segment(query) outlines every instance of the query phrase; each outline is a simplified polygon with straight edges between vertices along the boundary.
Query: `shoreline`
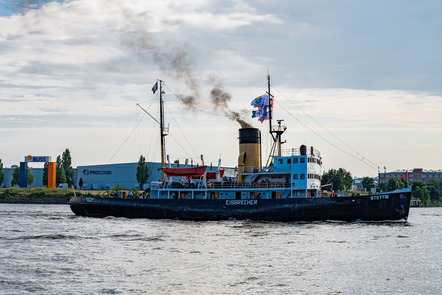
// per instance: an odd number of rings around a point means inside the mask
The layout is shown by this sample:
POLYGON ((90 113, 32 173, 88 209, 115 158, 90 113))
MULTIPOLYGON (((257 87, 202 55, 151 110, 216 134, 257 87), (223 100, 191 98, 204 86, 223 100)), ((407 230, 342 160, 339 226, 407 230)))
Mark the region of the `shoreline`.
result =
POLYGON ((71 198, 66 198, 62 197, 60 198, 42 199, 31 199, 27 198, 7 199, 0 199, 0 204, 27 204, 48 205, 69 205, 69 199, 71 198))

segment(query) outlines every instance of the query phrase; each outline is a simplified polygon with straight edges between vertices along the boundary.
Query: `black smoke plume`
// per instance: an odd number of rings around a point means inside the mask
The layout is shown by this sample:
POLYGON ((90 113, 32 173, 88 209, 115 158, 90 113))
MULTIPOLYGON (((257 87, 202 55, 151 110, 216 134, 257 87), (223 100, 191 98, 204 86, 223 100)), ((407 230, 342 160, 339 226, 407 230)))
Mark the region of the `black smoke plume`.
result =
POLYGON ((244 114, 229 109, 228 103, 232 98, 230 94, 224 90, 221 84, 213 76, 206 79, 201 79, 195 74, 196 62, 196 50, 188 44, 174 41, 167 41, 161 44, 148 29, 145 22, 141 22, 139 16, 132 15, 129 11, 120 6, 121 10, 126 23, 120 31, 122 43, 128 48, 135 52, 141 61, 151 60, 163 71, 184 82, 186 86, 190 89, 190 94, 186 95, 178 95, 185 107, 189 109, 194 109, 201 105, 201 90, 200 81, 211 81, 213 86, 210 92, 210 97, 212 108, 216 111, 222 110, 226 118, 238 122, 243 128, 252 126, 244 120, 244 114))

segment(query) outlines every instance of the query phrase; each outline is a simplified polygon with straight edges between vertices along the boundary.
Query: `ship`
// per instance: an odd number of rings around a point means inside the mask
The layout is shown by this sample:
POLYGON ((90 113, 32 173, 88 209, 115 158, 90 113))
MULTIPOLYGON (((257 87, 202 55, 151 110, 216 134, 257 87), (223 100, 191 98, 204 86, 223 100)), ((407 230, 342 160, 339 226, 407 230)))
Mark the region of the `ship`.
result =
POLYGON ((326 194, 322 192, 321 182, 322 170, 322 157, 317 149, 304 145, 294 148, 282 149, 282 135, 287 128, 282 124, 283 120, 278 120, 276 125, 272 127, 272 96, 270 92, 270 76, 268 78, 266 118, 269 122, 269 131, 273 139, 273 145, 266 164, 262 165, 261 136, 260 129, 248 126, 239 129, 239 143, 238 164, 234 177, 223 177, 224 170, 208 171, 207 166, 177 168, 167 167, 165 159, 165 138, 167 134, 164 124, 162 80, 158 80, 160 92, 160 128, 162 171, 163 176, 161 181, 152 181, 143 198, 116 198, 81 196, 74 195, 69 202, 71 210, 78 216, 166 219, 193 220, 197 221, 234 219, 239 220, 284 221, 382 221, 407 220, 409 212, 411 196, 411 188, 380 193, 349 195, 326 194))

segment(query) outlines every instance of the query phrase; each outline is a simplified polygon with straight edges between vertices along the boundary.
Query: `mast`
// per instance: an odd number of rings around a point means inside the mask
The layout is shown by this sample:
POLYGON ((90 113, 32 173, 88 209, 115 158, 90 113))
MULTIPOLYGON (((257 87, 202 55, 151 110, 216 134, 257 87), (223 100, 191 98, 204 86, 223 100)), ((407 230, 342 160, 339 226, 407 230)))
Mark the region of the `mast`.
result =
POLYGON ((270 77, 269 73, 267 77, 268 81, 268 89, 267 93, 269 97, 269 131, 274 141, 276 140, 274 136, 273 137, 272 128, 272 108, 271 101, 270 84, 270 77))
MULTIPOLYGON (((163 81, 159 79, 160 99, 160 123, 161 151, 161 165, 163 169, 164 167, 165 169, 165 157, 166 153, 165 148, 165 136, 167 136, 167 132, 165 131, 164 124, 164 111, 162 95, 163 95, 162 85, 163 81)), ((163 178, 164 180, 164 173, 162 168, 162 180, 163 178)))
POLYGON ((269 133, 271 134, 273 141, 273 145, 268 158, 266 166, 270 166, 271 163, 274 156, 280 156, 282 155, 282 151, 281 147, 284 142, 282 142, 282 134, 286 131, 287 127, 281 124, 283 120, 277 120, 278 124, 277 128, 273 129, 272 124, 272 109, 270 87, 270 75, 267 76, 268 80, 268 89, 267 93, 269 97, 269 133))

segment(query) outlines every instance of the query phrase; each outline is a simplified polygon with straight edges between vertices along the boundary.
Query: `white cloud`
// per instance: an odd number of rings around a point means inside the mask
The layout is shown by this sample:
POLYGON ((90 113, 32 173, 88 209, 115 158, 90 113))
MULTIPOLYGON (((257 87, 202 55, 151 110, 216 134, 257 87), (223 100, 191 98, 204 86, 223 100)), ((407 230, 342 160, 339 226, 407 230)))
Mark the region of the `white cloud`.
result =
MULTIPOLYGON (((392 57, 390 48, 383 48, 380 41, 391 35, 395 26, 388 26, 388 34, 375 39, 375 45, 363 48, 355 41, 364 40, 364 46, 371 43, 368 18, 357 22, 360 12, 348 19, 338 7, 323 6, 312 9, 311 5, 291 2, 202 1, 171 2, 167 1, 97 1, 52 2, 24 14, 0 18, 0 130, 0 156, 4 163, 14 164, 31 148, 44 155, 44 149, 53 154, 70 147, 75 151, 81 164, 104 163, 135 126, 139 112, 134 102, 154 99, 150 89, 157 78, 167 81, 167 102, 175 118, 201 153, 209 153, 206 158, 215 159, 222 153, 225 164, 236 165, 237 124, 220 117, 212 117, 203 112, 185 111, 170 92, 190 94, 189 86, 199 86, 203 107, 208 107, 209 92, 214 82, 220 82, 232 96, 230 106, 236 110, 248 108, 251 100, 266 90, 266 71, 271 71, 273 84, 285 96, 340 137, 356 145, 362 154, 379 162, 389 162, 399 143, 403 153, 395 165, 406 166, 413 153, 416 165, 425 167, 431 164, 442 168, 441 156, 434 153, 430 156, 416 153, 422 145, 436 147, 441 145, 442 97, 435 92, 413 90, 437 85, 425 78, 431 73, 434 81, 441 75, 428 65, 428 73, 421 66, 416 74, 403 63, 408 60, 413 67, 423 55, 417 46, 403 55, 397 50, 397 59, 392 57), (416 143, 402 144, 408 137, 419 139, 416 143), (417 88, 396 87, 407 84, 417 88), (216 130, 216 139, 208 140, 216 130), (58 138, 56 143, 46 132, 58 138), (376 148, 382 142, 382 153, 376 148)), ((328 140, 348 150, 281 95, 281 102, 290 112, 291 116, 275 106, 275 114, 285 119, 290 128, 286 135, 291 145, 312 141, 324 154, 331 155, 337 151, 304 128, 294 117, 328 140)), ((114 161, 135 161, 146 148, 149 139, 140 136, 141 147, 135 140, 116 157, 114 161)), ((421 41, 430 57, 440 46, 439 41, 413 36, 413 40, 421 41)), ((188 156, 168 137, 170 153, 180 157, 188 156)), ((169 115, 168 120, 176 133, 178 128, 169 115)), ((151 131, 139 129, 137 133, 143 134, 151 131)), ((382 5, 374 1, 373 10, 382 5)), ((152 107, 148 110, 154 114, 156 110, 152 107)), ((175 134, 182 142, 186 140, 175 134)))

